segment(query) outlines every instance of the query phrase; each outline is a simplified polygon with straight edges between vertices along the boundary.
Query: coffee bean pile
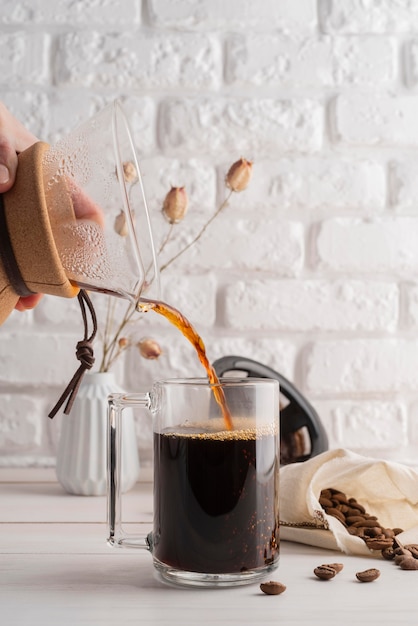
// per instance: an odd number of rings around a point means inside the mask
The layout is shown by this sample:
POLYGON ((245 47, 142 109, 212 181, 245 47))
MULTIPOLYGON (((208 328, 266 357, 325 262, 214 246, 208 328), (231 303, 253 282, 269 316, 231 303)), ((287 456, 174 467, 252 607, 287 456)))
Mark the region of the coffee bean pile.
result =
POLYGON ((363 539, 370 550, 382 550, 393 547, 394 537, 403 530, 399 528, 391 529, 382 527, 376 516, 367 513, 364 507, 354 498, 349 498, 342 492, 333 488, 329 488, 321 491, 319 502, 327 514, 336 518, 346 527, 348 532, 363 539))
POLYGON ((338 519, 347 529, 348 533, 362 539, 370 550, 380 551, 384 559, 392 560, 404 570, 418 570, 418 544, 411 544, 403 546, 396 536, 403 532, 401 528, 385 528, 379 522, 376 516, 367 513, 365 509, 355 498, 349 497, 339 490, 332 488, 322 489, 319 499, 319 502, 326 513, 338 519))

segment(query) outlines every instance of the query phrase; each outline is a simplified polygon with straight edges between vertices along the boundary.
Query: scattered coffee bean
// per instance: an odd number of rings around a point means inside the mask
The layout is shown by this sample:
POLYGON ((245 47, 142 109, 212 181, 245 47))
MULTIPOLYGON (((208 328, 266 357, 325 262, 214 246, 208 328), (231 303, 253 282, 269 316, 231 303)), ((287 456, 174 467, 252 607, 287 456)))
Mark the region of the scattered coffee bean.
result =
POLYGON ((418 570, 418 560, 412 556, 409 557, 405 555, 399 564, 401 569, 404 570, 418 570))
POLYGON ((279 582, 275 581, 268 581, 270 582, 261 583, 260 586, 261 591, 267 595, 278 595, 282 593, 286 590, 286 586, 283 584, 279 582))
POLYGON ((357 572, 356 574, 356 578, 361 582, 371 582, 375 580, 380 576, 380 572, 378 569, 374 568, 370 568, 361 572, 357 572))
POLYGON ((341 572, 344 567, 345 566, 341 563, 328 563, 330 564, 325 564, 321 566, 324 567, 329 567, 333 568, 336 572, 337 573, 341 572))
POLYGON ((324 580, 329 580, 333 578, 336 574, 337 572, 335 568, 331 566, 327 565, 322 565, 320 566, 319 566, 314 569, 314 573, 319 579, 324 580))

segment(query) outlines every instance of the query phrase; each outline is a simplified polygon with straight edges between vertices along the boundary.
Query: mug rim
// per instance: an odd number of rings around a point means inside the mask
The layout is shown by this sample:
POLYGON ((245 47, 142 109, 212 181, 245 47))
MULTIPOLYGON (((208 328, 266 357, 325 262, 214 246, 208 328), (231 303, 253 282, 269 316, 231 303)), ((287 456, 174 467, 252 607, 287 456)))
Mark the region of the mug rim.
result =
POLYGON ((208 379, 203 377, 187 378, 171 378, 159 380, 154 383, 153 386, 162 385, 185 386, 189 385, 192 386, 212 388, 220 387, 243 386, 249 386, 253 385, 258 386, 265 384, 271 386, 280 386, 278 380, 259 377, 223 377, 219 378, 219 383, 211 383, 208 379))

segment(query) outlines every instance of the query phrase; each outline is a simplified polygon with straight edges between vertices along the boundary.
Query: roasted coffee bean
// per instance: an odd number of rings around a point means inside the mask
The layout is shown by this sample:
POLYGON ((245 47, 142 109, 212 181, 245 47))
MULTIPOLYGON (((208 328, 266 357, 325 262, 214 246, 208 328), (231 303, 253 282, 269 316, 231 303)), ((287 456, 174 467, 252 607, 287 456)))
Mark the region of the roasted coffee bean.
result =
POLYGON ((268 582, 262 583, 260 584, 260 588, 263 593, 267 595, 278 595, 282 593, 286 590, 286 586, 283 584, 279 582, 275 581, 270 581, 268 582))
POLYGON ((328 514, 336 518, 342 523, 345 525, 346 525, 345 517, 339 510, 334 507, 331 507, 326 510, 327 514, 328 514))
MULTIPOLYGON (((387 539, 383 534, 381 531, 383 530, 379 527, 367 527, 364 529, 364 533, 366 537, 376 539, 387 539)), ((392 545, 392 539, 389 539, 390 543, 387 545, 392 545)))
POLYGON ((350 498, 349 497, 348 502, 352 508, 356 509, 362 513, 364 514, 366 511, 364 507, 360 504, 357 502, 355 498, 350 498))
POLYGON ((314 569, 314 573, 319 579, 324 580, 329 580, 336 576, 336 569, 328 565, 322 565, 320 566, 319 566, 314 569))
POLYGON ((356 573, 356 578, 361 582, 371 582, 375 580, 380 576, 380 571, 375 568, 371 568, 364 571, 356 573))
POLYGON ((332 495, 332 494, 330 489, 323 489, 321 492, 320 497, 322 497, 326 498, 331 499, 332 495))
POLYGON ((393 560, 395 556, 394 550, 393 546, 389 546, 391 547, 387 547, 382 550, 382 557, 386 560, 393 560))
POLYGON ((404 530, 400 528, 396 527, 392 529, 395 535, 396 536, 402 533, 403 531, 404 533, 404 530))
POLYGON ((385 538, 381 539, 377 538, 366 538, 365 541, 368 548, 372 550, 380 550, 380 551, 386 548, 387 547, 391 547, 392 545, 392 540, 390 539, 385 538))
POLYGON ((346 519, 347 524, 351 525, 355 523, 360 522, 360 523, 364 521, 364 516, 356 515, 349 515, 351 516, 347 516, 346 519))
POLYGON ((343 570, 344 566, 342 563, 327 563, 329 564, 324 564, 320 567, 329 567, 333 569, 334 569, 337 574, 343 570))
POLYGON ((346 495, 341 492, 335 494, 333 494, 332 499, 342 504, 348 504, 348 500, 346 495))
POLYGON ((319 501, 320 505, 324 508, 329 508, 333 506, 333 504, 331 500, 322 496, 319 499, 319 501))
POLYGON ((376 521, 377 520, 368 518, 369 519, 364 519, 360 521, 356 522, 355 522, 351 525, 355 527, 370 528, 375 528, 376 526, 376 521))
POLYGON ((415 559, 418 559, 418 544, 408 544, 403 547, 408 550, 415 559))
POLYGON ((405 555, 399 564, 399 565, 402 570, 418 570, 418 560, 412 556, 410 557, 406 556, 405 555))
POLYGON ((408 550, 401 548, 400 551, 395 551, 395 555, 394 560, 395 564, 400 564, 405 557, 408 558, 412 557, 412 553, 408 550))

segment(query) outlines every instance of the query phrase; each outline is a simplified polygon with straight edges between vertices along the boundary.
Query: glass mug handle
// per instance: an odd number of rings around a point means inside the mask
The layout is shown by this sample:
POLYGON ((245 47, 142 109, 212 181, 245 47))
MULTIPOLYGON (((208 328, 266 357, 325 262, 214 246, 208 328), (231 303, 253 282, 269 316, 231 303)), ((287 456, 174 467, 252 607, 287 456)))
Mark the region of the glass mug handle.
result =
POLYGON ((151 551, 152 533, 145 535, 126 533, 122 527, 122 495, 121 491, 122 445, 123 411, 127 408, 139 407, 150 408, 152 395, 148 392, 136 394, 128 400, 125 394, 112 394, 108 396, 107 454, 107 508, 108 544, 113 547, 132 547, 145 549, 151 551))

